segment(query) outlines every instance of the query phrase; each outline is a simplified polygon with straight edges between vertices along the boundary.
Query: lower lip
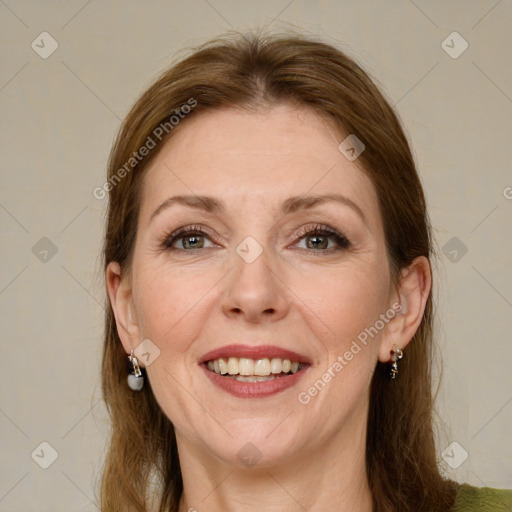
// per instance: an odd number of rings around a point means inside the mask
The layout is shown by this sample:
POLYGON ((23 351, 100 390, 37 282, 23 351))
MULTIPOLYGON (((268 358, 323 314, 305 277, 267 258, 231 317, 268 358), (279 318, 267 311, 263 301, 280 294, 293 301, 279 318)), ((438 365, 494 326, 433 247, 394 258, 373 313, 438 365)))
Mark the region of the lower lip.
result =
POLYGON ((308 366, 303 367, 302 369, 294 374, 277 378, 267 381, 251 383, 238 381, 234 379, 224 377, 216 373, 211 371, 203 364, 201 366, 210 380, 217 386, 235 396, 241 398, 262 398, 274 395, 295 385, 302 377, 307 370, 308 366))

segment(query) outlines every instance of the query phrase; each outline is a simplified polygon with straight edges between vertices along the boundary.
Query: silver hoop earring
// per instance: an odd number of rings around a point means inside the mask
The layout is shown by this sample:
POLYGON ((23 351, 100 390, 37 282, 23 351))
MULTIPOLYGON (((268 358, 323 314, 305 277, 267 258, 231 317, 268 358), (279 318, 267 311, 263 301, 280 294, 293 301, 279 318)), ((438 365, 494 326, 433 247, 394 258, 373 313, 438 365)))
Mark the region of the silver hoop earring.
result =
POLYGON ((127 378, 128 386, 134 391, 141 391, 143 387, 144 383, 144 377, 139 366, 137 358, 133 354, 133 349, 128 357, 131 364, 131 371, 127 378))

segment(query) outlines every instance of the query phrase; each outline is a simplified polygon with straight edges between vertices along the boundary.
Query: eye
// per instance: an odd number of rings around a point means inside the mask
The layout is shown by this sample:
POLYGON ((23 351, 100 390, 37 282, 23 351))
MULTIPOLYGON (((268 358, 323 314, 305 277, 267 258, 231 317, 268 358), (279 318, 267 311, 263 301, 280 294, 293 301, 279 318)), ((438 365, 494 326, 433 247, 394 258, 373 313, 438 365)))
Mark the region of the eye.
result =
POLYGON ((305 240, 306 247, 300 247, 310 253, 332 253, 330 252, 343 249, 347 249, 351 246, 351 242, 342 234, 328 226, 318 224, 313 227, 307 227, 300 231, 297 235, 301 240, 305 240), (334 240, 334 247, 329 247, 329 240, 334 240))
POLYGON ((205 230, 198 226, 188 226, 180 229, 165 237, 163 244, 163 248, 171 250, 175 249, 179 250, 202 249, 206 248, 204 239, 209 239, 209 234, 205 230), (176 241, 178 246, 176 246, 176 241))
MULTIPOLYGON (((298 247, 310 253, 331 253, 338 250, 347 249, 351 246, 351 242, 342 234, 326 225, 318 225, 310 226, 303 229, 296 234, 296 237, 306 241, 306 247, 298 247), (328 247, 331 239, 334 243, 334 247, 328 247)), ((211 235, 200 226, 187 226, 177 230, 171 234, 165 237, 162 243, 163 248, 169 250, 196 250, 214 247, 213 243, 209 246, 205 246, 205 239, 210 241, 211 235)))

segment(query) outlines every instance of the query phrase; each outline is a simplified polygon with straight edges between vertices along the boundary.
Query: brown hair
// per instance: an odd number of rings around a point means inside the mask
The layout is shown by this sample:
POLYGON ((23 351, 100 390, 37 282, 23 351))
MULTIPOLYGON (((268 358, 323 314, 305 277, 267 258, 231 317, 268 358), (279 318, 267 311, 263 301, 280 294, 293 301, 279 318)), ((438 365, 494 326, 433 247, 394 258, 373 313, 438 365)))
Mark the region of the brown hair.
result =
MULTIPOLYGON (((145 157, 125 167, 130 158, 153 137, 155 128, 167 122, 184 105, 196 102, 192 112, 179 120, 180 124, 202 111, 220 108, 258 108, 289 101, 317 110, 318 114, 330 116, 343 134, 355 134, 366 146, 358 161, 376 188, 384 226, 392 279, 398 284, 401 270, 421 255, 431 260, 433 254, 430 225, 424 195, 407 139, 395 113, 369 77, 352 59, 331 45, 296 35, 279 36, 231 35, 207 43, 163 73, 140 98, 126 117, 111 153, 109 164, 109 206, 104 249, 104 265, 116 260, 124 272, 129 268, 136 232, 143 171, 174 130, 168 124, 161 142, 145 157), (114 183, 113 179, 123 167, 127 171, 114 183)), ((441 476, 437 464, 433 427, 433 400, 431 382, 433 338, 433 305, 431 292, 420 326, 408 347, 396 381, 387 380, 385 365, 378 363, 371 385, 367 435, 366 467, 376 512, 449 510, 454 502, 457 485, 441 476)), ((106 512, 149 511, 150 494, 158 495, 159 511, 177 511, 183 487, 173 425, 158 406, 149 383, 138 393, 131 392, 126 383, 126 356, 118 335, 111 305, 107 309, 102 371, 102 391, 112 422, 112 434, 101 483, 101 508, 106 512)))

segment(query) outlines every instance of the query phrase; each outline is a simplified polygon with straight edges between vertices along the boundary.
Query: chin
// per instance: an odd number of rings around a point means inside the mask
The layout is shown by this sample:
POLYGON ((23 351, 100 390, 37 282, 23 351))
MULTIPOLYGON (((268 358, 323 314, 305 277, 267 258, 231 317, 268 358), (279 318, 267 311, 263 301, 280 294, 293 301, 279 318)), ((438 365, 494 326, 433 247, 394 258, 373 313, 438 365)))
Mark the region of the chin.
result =
POLYGON ((217 428, 217 436, 212 437, 212 432, 203 442, 209 451, 230 466, 255 470, 266 469, 280 465, 300 456, 303 445, 307 444, 304 440, 304 429, 291 428, 291 416, 283 421, 286 415, 281 418, 275 417, 260 418, 254 417, 234 420, 224 425, 229 434, 222 429, 217 428))

